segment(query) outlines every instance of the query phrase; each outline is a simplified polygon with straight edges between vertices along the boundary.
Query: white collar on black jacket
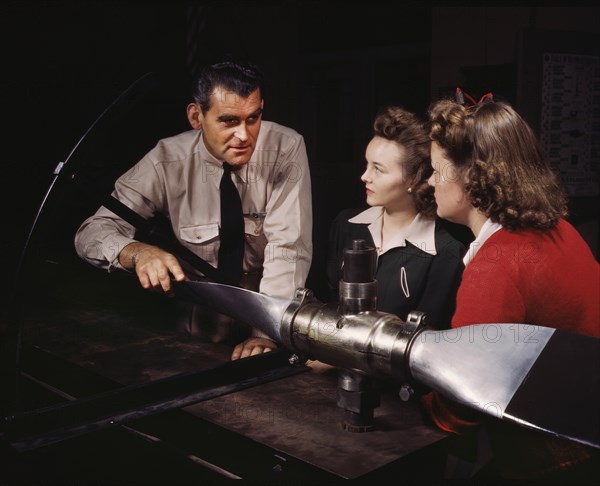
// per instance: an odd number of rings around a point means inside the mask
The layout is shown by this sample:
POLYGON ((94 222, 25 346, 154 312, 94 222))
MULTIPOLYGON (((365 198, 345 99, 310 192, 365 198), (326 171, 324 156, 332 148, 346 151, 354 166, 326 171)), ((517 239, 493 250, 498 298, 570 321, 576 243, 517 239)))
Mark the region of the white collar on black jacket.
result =
POLYGON ((383 247, 381 235, 384 208, 380 206, 374 206, 360 213, 349 220, 350 223, 361 224, 369 224, 368 228, 371 234, 379 256, 380 255, 394 248, 406 246, 406 240, 423 251, 432 255, 436 255, 437 251, 435 245, 435 219, 430 219, 425 217, 419 212, 413 221, 399 232, 383 247))

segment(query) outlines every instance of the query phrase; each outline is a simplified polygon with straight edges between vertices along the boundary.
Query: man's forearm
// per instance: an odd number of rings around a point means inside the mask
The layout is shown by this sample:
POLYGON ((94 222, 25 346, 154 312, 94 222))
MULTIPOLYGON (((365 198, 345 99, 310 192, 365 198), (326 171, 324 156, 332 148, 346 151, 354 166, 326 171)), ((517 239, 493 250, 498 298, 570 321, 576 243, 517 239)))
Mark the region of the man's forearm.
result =
POLYGON ((118 257, 120 265, 127 270, 133 271, 135 268, 136 260, 141 253, 149 250, 155 247, 146 243, 138 242, 133 242, 124 247, 122 251, 120 252, 118 257))

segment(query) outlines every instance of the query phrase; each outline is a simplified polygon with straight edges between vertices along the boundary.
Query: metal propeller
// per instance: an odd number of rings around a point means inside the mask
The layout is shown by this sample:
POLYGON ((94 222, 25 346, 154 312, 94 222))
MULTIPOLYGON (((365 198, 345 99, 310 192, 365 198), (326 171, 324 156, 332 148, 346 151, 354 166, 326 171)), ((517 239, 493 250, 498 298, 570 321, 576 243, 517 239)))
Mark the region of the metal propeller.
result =
MULTIPOLYGON (((372 310, 344 313, 344 305, 324 304, 313 298, 310 290, 299 288, 295 299, 286 300, 216 283, 187 281, 175 283, 178 292, 196 302, 258 328, 278 342, 302 356, 374 376, 391 377, 407 385, 416 382, 427 386, 454 400, 489 415, 595 447, 600 447, 600 428, 598 411, 600 407, 600 339, 566 332, 546 327, 514 323, 482 324, 441 331, 428 328, 422 315, 411 313, 405 322, 393 315, 372 310)), ((349 302, 363 298, 359 292, 355 297, 347 293, 349 302)))
POLYGON ((172 282, 177 290, 178 295, 194 302, 210 308, 263 331, 276 342, 281 342, 280 323, 284 313, 293 300, 268 296, 241 288, 212 282, 185 281, 187 282, 172 282))

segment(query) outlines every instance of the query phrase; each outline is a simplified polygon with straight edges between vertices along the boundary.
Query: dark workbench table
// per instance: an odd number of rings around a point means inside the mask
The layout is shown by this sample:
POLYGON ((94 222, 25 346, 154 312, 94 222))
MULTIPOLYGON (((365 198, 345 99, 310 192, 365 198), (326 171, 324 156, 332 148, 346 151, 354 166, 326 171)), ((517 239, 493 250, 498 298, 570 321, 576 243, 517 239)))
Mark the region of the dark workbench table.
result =
POLYGON ((184 409, 266 445, 345 478, 353 478, 362 476, 445 438, 445 434, 431 426, 425 424, 415 403, 404 403, 396 396, 383 392, 381 398, 381 405, 375 411, 376 429, 370 432, 354 433, 343 430, 340 424, 342 412, 336 405, 336 393, 337 381, 334 373, 320 374, 311 371, 217 398, 188 407, 184 409))
MULTIPOLYGON (((183 411, 272 449, 275 454, 291 457, 341 478, 359 478, 404 460, 409 461, 445 438, 446 434, 425 422, 415 401, 402 402, 397 395, 393 384, 386 383, 381 396, 381 404, 375 411, 375 431, 354 433, 343 430, 341 424, 342 410, 336 406, 337 370, 318 372, 310 370, 298 374, 185 407, 183 411)), ((136 306, 126 305, 115 298, 133 281, 115 280, 111 285, 97 290, 94 302, 80 298, 83 292, 74 288, 67 296, 45 295, 43 305, 27 309, 25 323, 27 342, 122 385, 136 384, 213 367, 228 361, 232 348, 228 345, 205 343, 193 337, 174 333, 171 325, 163 325, 169 316, 170 308, 161 304, 156 308, 155 298, 136 293, 136 306)))

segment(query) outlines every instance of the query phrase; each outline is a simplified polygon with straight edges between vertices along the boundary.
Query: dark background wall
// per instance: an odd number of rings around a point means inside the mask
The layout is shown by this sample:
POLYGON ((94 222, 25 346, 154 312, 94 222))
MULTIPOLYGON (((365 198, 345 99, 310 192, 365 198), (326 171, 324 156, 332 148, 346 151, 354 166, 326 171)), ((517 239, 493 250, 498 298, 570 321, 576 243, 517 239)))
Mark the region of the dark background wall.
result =
MULTIPOLYGON (((319 2, 283 1, 114 2, 4 1, 0 7, 0 45, 1 53, 0 104, 4 121, 2 131, 2 212, 5 224, 1 246, 4 267, 12 270, 31 222, 52 177, 52 171, 103 109, 133 81, 149 71, 168 74, 172 80, 173 98, 165 108, 166 117, 154 118, 141 115, 123 130, 153 138, 185 128, 186 78, 196 66, 226 53, 249 58, 261 65, 267 76, 265 118, 290 126, 304 135, 307 143, 313 184, 315 257, 308 285, 320 294, 325 290, 324 272, 327 234, 331 219, 344 207, 365 205, 360 179, 372 120, 381 105, 396 103, 422 114, 430 102, 459 85, 478 96, 490 90, 514 104, 538 131, 539 125, 541 77, 537 60, 546 47, 554 52, 598 55, 599 8, 587 3, 511 2, 500 6, 492 2, 455 2, 451 4, 431 2, 319 2)), ((574 197, 572 219, 597 255, 598 249, 598 196, 574 197)), ((593 159, 597 174, 598 152, 593 159)))

